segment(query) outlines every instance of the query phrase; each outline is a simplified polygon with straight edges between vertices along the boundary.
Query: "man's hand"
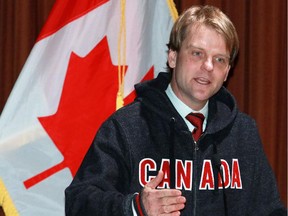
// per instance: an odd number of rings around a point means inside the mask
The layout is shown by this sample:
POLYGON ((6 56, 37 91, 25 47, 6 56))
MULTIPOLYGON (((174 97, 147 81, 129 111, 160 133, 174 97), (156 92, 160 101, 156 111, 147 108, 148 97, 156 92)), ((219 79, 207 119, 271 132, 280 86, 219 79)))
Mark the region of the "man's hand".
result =
POLYGON ((145 209, 148 216, 176 216, 180 215, 180 210, 184 208, 186 200, 184 196, 180 196, 182 194, 180 190, 172 189, 156 189, 157 187, 161 182, 164 176, 164 175, 163 171, 159 171, 159 172, 155 179, 146 184, 142 192, 141 193, 141 199, 145 209))

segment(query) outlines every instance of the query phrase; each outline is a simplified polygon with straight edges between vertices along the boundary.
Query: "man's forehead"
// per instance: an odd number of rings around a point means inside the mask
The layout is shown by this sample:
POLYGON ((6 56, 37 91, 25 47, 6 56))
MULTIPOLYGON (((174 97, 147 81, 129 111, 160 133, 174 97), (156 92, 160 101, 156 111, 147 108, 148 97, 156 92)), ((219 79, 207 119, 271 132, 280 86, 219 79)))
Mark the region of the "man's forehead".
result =
POLYGON ((198 24, 200 23, 191 25, 186 29, 188 30, 186 34, 186 36, 181 46, 185 46, 185 48, 192 48, 192 47, 201 49, 205 50, 209 48, 216 49, 216 50, 224 55, 228 54, 229 56, 229 50, 225 40, 224 36, 222 35, 213 28, 204 24, 198 24))

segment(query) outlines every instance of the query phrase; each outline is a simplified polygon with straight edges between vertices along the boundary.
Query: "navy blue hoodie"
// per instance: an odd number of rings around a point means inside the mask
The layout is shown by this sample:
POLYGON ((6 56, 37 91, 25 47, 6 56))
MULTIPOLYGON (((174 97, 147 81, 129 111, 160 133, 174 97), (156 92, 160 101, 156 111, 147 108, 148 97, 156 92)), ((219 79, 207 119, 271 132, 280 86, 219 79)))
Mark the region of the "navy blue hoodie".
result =
POLYGON ((181 215, 198 216, 245 216, 287 215, 280 200, 274 175, 265 155, 255 122, 253 119, 238 110, 233 96, 223 87, 209 101, 209 109, 206 129, 196 144, 187 126, 164 93, 170 81, 170 74, 161 72, 156 79, 136 85, 137 98, 134 102, 120 109, 107 119, 99 129, 91 146, 70 186, 65 191, 65 207, 66 215, 72 216, 76 215, 81 216, 97 215, 105 216, 132 215, 132 201, 135 197, 135 192, 140 192, 144 185, 157 175, 158 170, 162 169, 165 174, 163 182, 158 188, 176 188, 181 190, 187 201, 181 215))

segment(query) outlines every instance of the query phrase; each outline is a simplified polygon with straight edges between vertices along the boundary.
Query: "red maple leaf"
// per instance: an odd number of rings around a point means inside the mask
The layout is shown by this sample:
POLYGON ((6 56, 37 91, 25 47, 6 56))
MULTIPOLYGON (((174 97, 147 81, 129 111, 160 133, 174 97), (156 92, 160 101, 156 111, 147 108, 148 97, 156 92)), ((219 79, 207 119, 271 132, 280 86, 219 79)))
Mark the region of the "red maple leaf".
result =
MULTIPOLYGON (((63 161, 56 165, 25 181, 24 184, 27 189, 40 182, 59 171, 68 167, 74 177, 98 129, 105 119, 107 119, 116 109, 116 99, 118 88, 118 66, 112 66, 107 39, 105 36, 92 51, 86 56, 82 58, 73 53, 71 54, 69 63, 57 112, 51 116, 41 117, 38 118, 43 127, 63 156, 63 161)), ((135 99, 135 90, 124 99, 126 105, 135 99)), ((153 78, 153 66, 144 78, 144 80, 153 78)))

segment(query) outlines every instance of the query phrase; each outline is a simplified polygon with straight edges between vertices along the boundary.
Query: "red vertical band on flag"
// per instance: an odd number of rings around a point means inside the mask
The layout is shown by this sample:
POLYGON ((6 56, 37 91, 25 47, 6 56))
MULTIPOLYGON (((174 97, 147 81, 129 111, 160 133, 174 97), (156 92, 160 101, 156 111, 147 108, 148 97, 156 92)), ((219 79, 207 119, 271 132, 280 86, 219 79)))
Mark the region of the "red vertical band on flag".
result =
POLYGON ((82 1, 74 0, 57 0, 52 9, 47 21, 39 35, 36 42, 37 42, 46 37, 56 32, 64 26, 82 16, 86 14, 92 10, 108 2, 110 0, 80 0, 82 1))

